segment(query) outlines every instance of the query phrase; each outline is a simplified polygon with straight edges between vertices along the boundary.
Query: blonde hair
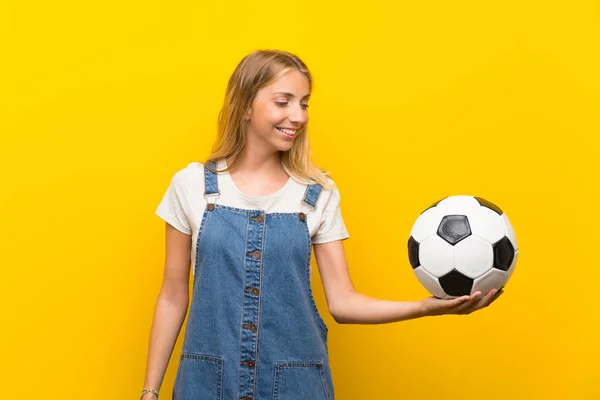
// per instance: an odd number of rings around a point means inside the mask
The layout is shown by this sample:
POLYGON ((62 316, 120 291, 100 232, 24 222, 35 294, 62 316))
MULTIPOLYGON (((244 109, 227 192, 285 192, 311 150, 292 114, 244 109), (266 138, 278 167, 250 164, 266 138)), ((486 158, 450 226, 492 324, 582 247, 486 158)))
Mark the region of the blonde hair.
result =
MULTIPOLYGON (((219 114, 217 139, 206 162, 215 161, 225 158, 231 159, 226 168, 220 171, 214 170, 212 172, 222 172, 233 168, 239 161, 241 153, 246 142, 247 133, 244 118, 252 103, 258 91, 291 70, 298 70, 309 80, 309 90, 312 90, 312 77, 306 65, 296 56, 288 52, 275 50, 258 50, 247 55, 239 63, 230 78, 227 86, 224 103, 219 114)), ((312 161, 306 125, 298 132, 290 150, 281 153, 281 160, 284 170, 292 177, 300 183, 309 184, 318 183, 326 189, 332 189, 332 184, 328 173, 316 166, 312 161)))

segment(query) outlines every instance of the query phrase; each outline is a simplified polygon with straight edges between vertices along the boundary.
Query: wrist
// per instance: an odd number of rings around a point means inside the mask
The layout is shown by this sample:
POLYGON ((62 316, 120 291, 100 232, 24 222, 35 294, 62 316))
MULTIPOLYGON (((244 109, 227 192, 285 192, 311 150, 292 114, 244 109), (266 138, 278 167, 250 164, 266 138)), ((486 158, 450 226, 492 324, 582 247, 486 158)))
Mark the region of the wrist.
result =
POLYGON ((438 301, 441 299, 434 297, 429 297, 419 301, 419 311, 421 317, 427 317, 443 315, 443 311, 439 309, 439 306, 436 306, 438 301))
POLYGON ((418 302, 418 309, 419 317, 425 317, 430 316, 430 311, 428 306, 426 300, 421 300, 419 301, 418 302))
POLYGON ((157 400, 159 396, 158 391, 159 390, 153 389, 149 389, 143 388, 142 391, 142 395, 140 396, 140 400, 157 400))

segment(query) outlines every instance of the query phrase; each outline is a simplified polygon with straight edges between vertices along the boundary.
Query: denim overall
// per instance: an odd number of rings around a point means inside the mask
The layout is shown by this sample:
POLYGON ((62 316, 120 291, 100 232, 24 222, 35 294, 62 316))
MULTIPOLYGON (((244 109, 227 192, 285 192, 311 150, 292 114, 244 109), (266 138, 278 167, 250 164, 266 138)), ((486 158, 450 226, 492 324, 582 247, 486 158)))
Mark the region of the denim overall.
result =
MULTIPOLYGON (((304 212, 292 213, 267 213, 258 209, 241 209, 215 203, 219 193, 217 175, 204 166, 207 204, 198 233, 192 297, 180 361, 173 390, 173 400, 334 400, 334 391, 328 357, 327 337, 328 329, 318 312, 312 293, 310 279, 311 240, 304 212)), ((308 185, 301 206, 313 211, 322 189, 318 184, 308 185)), ((215 169, 215 163, 207 163, 211 168, 215 169)))

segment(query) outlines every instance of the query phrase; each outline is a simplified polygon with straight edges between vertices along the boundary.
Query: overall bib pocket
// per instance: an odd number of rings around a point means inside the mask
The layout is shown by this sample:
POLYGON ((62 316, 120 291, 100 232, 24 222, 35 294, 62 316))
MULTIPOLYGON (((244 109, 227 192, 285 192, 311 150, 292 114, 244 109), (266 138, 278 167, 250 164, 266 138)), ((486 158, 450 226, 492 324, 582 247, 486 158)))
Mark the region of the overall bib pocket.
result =
POLYGON ((277 362, 275 370, 275 378, 273 396, 273 400, 297 400, 301 399, 320 400, 330 400, 330 396, 328 391, 324 374, 322 362, 277 362))
POLYGON ((209 355, 182 352, 173 390, 173 400, 222 400, 222 395, 223 358, 209 355))

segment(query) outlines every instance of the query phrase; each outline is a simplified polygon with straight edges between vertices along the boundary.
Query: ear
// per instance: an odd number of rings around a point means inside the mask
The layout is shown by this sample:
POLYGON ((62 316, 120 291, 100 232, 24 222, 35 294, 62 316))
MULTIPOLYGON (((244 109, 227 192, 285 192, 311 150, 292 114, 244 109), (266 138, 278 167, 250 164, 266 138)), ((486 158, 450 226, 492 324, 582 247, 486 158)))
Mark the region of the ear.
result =
POLYGON ((244 116, 244 120, 247 121, 251 120, 250 119, 250 116, 252 112, 252 108, 250 107, 247 111, 244 116))

